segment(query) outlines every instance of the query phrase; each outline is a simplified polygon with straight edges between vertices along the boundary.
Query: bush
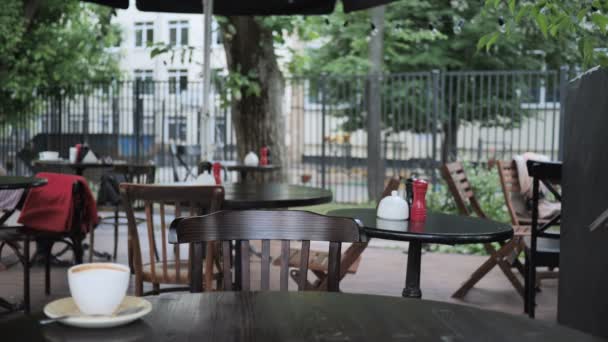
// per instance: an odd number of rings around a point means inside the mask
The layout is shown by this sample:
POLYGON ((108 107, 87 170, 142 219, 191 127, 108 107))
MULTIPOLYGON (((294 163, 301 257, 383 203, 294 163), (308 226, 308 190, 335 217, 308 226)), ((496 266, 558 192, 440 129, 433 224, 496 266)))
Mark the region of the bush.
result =
MULTIPOLYGON (((495 169, 488 169, 482 166, 474 166, 471 164, 465 164, 464 168, 470 183, 483 211, 488 218, 499 222, 510 223, 510 220, 501 188, 498 173, 495 169)), ((454 199, 449 190, 447 185, 442 178, 441 181, 434 185, 427 195, 428 210, 432 211, 451 214, 460 214, 456 206, 454 199)), ((482 244, 473 244, 469 245, 448 246, 444 245, 430 245, 425 249, 436 252, 483 255, 487 254, 484 249, 482 244)))

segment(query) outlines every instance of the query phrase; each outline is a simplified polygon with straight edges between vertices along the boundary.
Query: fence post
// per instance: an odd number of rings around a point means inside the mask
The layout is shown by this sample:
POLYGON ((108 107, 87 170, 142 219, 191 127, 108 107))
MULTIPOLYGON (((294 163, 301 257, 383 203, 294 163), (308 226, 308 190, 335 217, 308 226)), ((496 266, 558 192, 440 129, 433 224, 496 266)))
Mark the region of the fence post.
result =
POLYGON ((562 66, 560 69, 560 112, 558 142, 558 159, 562 161, 564 157, 563 152, 564 154, 563 148, 565 116, 566 106, 569 69, 569 66, 562 66))
POLYGON ((141 125, 143 109, 143 99, 140 98, 141 88, 142 82, 139 78, 135 81, 134 112, 134 117, 133 124, 134 122, 133 138, 132 142, 135 148, 135 160, 138 161, 140 160, 140 142, 142 138, 141 135, 141 125))
POLYGON ((326 76, 322 75, 320 79, 322 108, 321 106, 322 121, 321 126, 322 151, 321 162, 321 180, 322 188, 326 188, 326 143, 325 134, 326 126, 325 128, 326 110, 326 76))
POLYGON ((431 179, 432 184, 436 184, 436 174, 435 165, 437 162, 437 127, 439 115, 439 108, 440 88, 439 84, 440 76, 440 71, 436 69, 431 72, 432 87, 431 94, 433 103, 432 114, 432 124, 431 128, 432 132, 432 165, 430 165, 431 179))

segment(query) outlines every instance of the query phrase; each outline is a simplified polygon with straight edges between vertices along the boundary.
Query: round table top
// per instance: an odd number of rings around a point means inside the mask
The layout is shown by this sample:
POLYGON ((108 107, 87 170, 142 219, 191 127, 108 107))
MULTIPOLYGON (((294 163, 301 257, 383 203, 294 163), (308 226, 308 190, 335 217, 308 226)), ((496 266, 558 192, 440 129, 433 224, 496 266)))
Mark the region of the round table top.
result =
POLYGON ((5 190, 20 189, 36 187, 42 186, 47 184, 47 180, 43 178, 30 177, 16 176, 0 176, 0 190, 5 190))
POLYGON ((325 189, 293 185, 282 183, 266 183, 262 184, 248 183, 233 183, 224 185, 225 193, 224 208, 229 209, 260 209, 283 208, 315 205, 320 204, 328 203, 332 201, 333 196, 331 191, 325 189))
POLYGON ((279 165, 258 165, 254 166, 239 164, 235 165, 226 165, 226 169, 229 171, 251 171, 268 172, 278 170, 281 168, 279 165))
POLYGON ((0 324, 2 339, 30 341, 229 341, 387 341, 499 341, 567 341, 588 342, 601 340, 571 329, 545 322, 532 320, 525 317, 477 309, 471 307, 432 301, 379 296, 318 292, 214 292, 198 294, 168 294, 146 298, 153 303, 153 311, 141 320, 125 326, 108 329, 79 329, 56 324, 41 326, 36 321, 41 315, 25 316, 0 324))
POLYGON ((398 221, 379 219, 374 208, 354 208, 330 211, 326 215, 353 218, 359 220, 363 226, 367 236, 381 239, 407 241, 416 241, 428 243, 453 244, 461 244, 495 242, 510 239, 513 235, 513 228, 509 225, 489 220, 465 216, 434 213, 428 213, 425 222, 398 221))
POLYGON ((73 163, 67 160, 59 159, 61 160, 37 160, 32 163, 36 164, 52 166, 64 166, 76 169, 77 168, 83 169, 90 168, 110 168, 116 165, 126 165, 127 163, 123 161, 117 161, 110 163, 105 163, 101 161, 93 163, 73 163))

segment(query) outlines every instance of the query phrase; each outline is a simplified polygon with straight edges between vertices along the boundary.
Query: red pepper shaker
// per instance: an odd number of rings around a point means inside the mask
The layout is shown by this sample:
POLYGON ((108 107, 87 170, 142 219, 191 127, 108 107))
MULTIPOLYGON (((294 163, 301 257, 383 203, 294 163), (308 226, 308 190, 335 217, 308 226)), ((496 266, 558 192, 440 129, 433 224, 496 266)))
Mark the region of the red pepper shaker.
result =
POLYGON ((423 180, 417 179, 413 183, 413 204, 411 208, 411 213, 410 220, 414 222, 421 222, 425 221, 426 217, 426 194, 428 187, 428 182, 423 180))
POLYGON ((263 146, 260 151, 260 155, 261 157, 260 161, 260 165, 264 166, 268 165, 268 153, 269 151, 267 146, 263 146))
POLYGON ((216 185, 220 185, 222 184, 221 175, 221 170, 222 166, 221 163, 217 162, 216 162, 212 164, 212 169, 214 180, 215 178, 216 185))

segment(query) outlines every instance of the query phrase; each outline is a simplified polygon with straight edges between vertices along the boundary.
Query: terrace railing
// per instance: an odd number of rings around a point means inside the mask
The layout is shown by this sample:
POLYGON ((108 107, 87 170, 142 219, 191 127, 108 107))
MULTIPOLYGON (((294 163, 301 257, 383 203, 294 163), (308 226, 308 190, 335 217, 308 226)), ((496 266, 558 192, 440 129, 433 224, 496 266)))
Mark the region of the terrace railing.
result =
MULTIPOLYGON (((340 76, 294 77, 287 80, 284 99, 287 157, 286 174, 290 182, 332 189, 338 202, 366 202, 385 177, 397 174, 405 176, 415 173, 434 179, 439 163, 453 160, 483 162, 493 159, 507 159, 514 154, 532 151, 549 155, 553 159, 561 159, 562 93, 569 77, 566 69, 558 71, 502 71, 422 72, 369 76, 340 76), (375 101, 369 101, 370 94, 380 94, 375 101)), ((100 155, 131 161, 154 161, 158 167, 157 181, 172 181, 170 145, 198 146, 199 155, 192 155, 188 161, 194 165, 202 157, 235 161, 237 141, 232 128, 230 110, 221 104, 220 96, 225 90, 218 82, 211 117, 201 117, 202 82, 175 82, 147 80, 75 85, 69 89, 49 89, 39 92, 39 102, 32 107, 32 113, 17 120, 0 124, 0 162, 14 174, 31 174, 27 162, 44 150, 57 150, 67 159, 68 147, 85 141, 100 155)))

